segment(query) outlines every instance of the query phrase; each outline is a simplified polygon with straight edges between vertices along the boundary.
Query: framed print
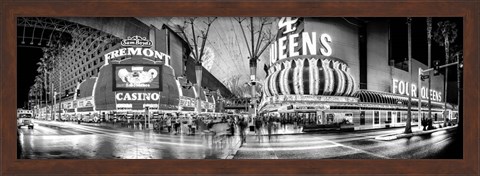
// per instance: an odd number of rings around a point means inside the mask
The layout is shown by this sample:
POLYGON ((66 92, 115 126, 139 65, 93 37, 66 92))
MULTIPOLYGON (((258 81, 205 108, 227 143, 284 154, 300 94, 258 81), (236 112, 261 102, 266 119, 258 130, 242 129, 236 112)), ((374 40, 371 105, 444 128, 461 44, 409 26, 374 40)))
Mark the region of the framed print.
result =
POLYGON ((479 175, 478 158, 478 49, 478 2, 434 1, 379 2, 235 1, 220 2, 200 1, 162 1, 118 2, 114 1, 32 2, 2 1, 1 66, 1 173, 7 175, 26 174, 132 175, 145 174, 239 174, 308 174, 418 174, 479 175))

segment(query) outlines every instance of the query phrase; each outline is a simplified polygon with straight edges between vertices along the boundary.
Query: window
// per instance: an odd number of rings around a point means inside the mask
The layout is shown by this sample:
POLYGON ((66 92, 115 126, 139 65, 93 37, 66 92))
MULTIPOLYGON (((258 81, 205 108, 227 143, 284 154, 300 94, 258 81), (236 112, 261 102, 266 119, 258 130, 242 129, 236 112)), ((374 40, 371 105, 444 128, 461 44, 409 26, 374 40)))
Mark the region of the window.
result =
POLYGON ((414 122, 418 122, 418 113, 414 112, 416 113, 412 112, 412 121, 414 122))
POLYGON ((387 112, 387 121, 390 122, 392 121, 392 112, 388 111, 390 112, 387 112))
POLYGON ((380 124, 380 120, 379 113, 380 115, 379 111, 374 111, 374 124, 380 124))
POLYGON ((401 113, 399 110, 397 113, 397 123, 400 123, 401 121, 401 113))
MULTIPOLYGON (((397 113, 398 112, 392 112, 392 116, 393 116, 391 123, 395 123, 393 120, 399 120, 395 118, 398 116, 397 113)), ((399 121, 395 121, 397 122, 399 121)))
POLYGON ((344 120, 348 123, 353 123, 353 114, 349 113, 346 113, 345 115, 345 119, 344 120))
POLYGON ((361 111, 360 116, 360 125, 365 125, 365 111, 361 111))

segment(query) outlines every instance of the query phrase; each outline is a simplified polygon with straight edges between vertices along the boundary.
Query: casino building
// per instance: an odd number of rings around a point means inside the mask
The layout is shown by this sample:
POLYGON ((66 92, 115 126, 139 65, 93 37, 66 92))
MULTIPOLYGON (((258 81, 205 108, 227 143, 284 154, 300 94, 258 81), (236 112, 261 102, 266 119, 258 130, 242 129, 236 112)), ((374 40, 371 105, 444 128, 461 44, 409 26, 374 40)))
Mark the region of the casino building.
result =
POLYGON ((42 119, 55 119, 71 120, 82 119, 88 121, 95 118, 129 117, 149 115, 153 117, 166 113, 191 113, 196 111, 196 96, 200 97, 202 112, 221 112, 222 98, 232 96, 231 92, 207 70, 203 69, 201 90, 197 90, 196 85, 194 60, 189 56, 190 51, 185 41, 166 25, 159 29, 153 26, 149 26, 137 21, 139 23, 131 24, 134 28, 126 27, 124 33, 131 35, 123 39, 106 34, 102 35, 112 38, 107 44, 102 39, 84 38, 73 37, 73 45, 84 45, 85 51, 68 50, 63 56, 67 59, 60 60, 62 66, 52 76, 53 83, 52 87, 65 93, 61 101, 57 100, 53 109, 55 114, 53 118, 50 107, 35 108, 42 119))
POLYGON ((432 119, 436 122, 443 122, 445 117, 450 120, 454 119, 457 111, 450 104, 444 104, 443 91, 443 75, 431 76, 431 89, 428 91, 428 80, 422 81, 418 87, 418 76, 419 68, 427 69, 426 65, 412 58, 411 67, 411 72, 408 71, 408 61, 396 62, 392 59, 391 53, 392 47, 389 20, 380 18, 370 20, 366 23, 352 18, 291 18, 286 17, 279 20, 277 39, 271 46, 268 73, 263 84, 263 95, 259 108, 259 114, 270 114, 286 118, 300 117, 306 121, 308 125, 338 124, 352 127, 357 130, 398 126, 404 126, 407 118, 408 95, 412 93, 412 125, 418 124, 420 118, 428 116, 428 96, 431 100, 432 119), (444 105, 448 111, 444 112, 444 105))
MULTIPOLYGON (((408 95, 412 94, 412 123, 417 124, 420 118, 428 115, 428 98, 431 99, 432 118, 437 122, 442 122, 446 118, 454 120, 458 111, 451 105, 445 102, 443 88, 443 75, 431 76, 431 89, 427 90, 428 81, 423 81, 418 85, 418 68, 427 69, 426 65, 412 58, 410 73, 407 61, 398 62, 392 52, 395 48, 391 41, 392 36, 390 23, 387 19, 377 18, 371 19, 367 22, 350 18, 285 18, 279 19, 277 38, 270 48, 267 75, 263 81, 261 102, 258 107, 258 114, 272 114, 285 118, 300 117, 312 125, 325 124, 341 124, 350 126, 357 130, 398 126, 404 126, 407 115, 408 95)), ((65 93, 61 101, 57 101, 54 107, 55 119, 82 119, 94 117, 139 116, 148 113, 153 117, 165 113, 190 113, 195 111, 196 96, 200 98, 203 112, 223 112, 222 97, 232 97, 232 93, 207 70, 203 70, 201 90, 196 90, 195 66, 186 43, 175 32, 165 25, 159 29, 134 19, 122 30, 127 36, 121 38, 99 32, 101 37, 74 37, 73 44, 82 48, 64 53, 60 69, 52 73, 53 87, 65 93), (103 42, 105 38, 110 38, 110 42, 103 42)), ((50 108, 35 108, 41 118, 51 118, 50 108)), ((245 103, 239 103, 238 108, 244 108, 245 103)))

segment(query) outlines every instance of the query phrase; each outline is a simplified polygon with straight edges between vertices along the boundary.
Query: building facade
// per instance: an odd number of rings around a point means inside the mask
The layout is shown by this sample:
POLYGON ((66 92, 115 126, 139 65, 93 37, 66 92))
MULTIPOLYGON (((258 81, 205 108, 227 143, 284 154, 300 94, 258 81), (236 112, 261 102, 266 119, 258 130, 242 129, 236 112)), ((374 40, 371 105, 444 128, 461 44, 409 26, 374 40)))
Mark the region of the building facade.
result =
MULTIPOLYGON (((196 84, 193 58, 189 57, 190 49, 183 39, 167 26, 163 26, 161 29, 138 22, 134 26, 139 29, 126 28, 124 33, 134 34, 124 39, 115 38, 106 42, 102 39, 92 39, 75 37, 71 45, 79 45, 82 50, 68 50, 62 55, 65 59, 59 60, 61 66, 53 75, 52 79, 55 90, 65 92, 61 100, 57 98, 49 104, 56 104, 52 107, 36 107, 39 117, 45 119, 83 119, 113 117, 119 115, 138 115, 148 113, 158 115, 165 112, 194 112, 196 107, 196 97, 200 98, 202 112, 217 112, 221 109, 218 102, 224 96, 231 96, 231 92, 218 80, 204 68, 203 73, 203 80, 200 91, 192 85, 196 84), (140 34, 133 33, 138 30, 140 34)), ((129 20, 137 20, 133 18, 129 20)))
POLYGON ((431 89, 428 91, 428 81, 422 81, 418 87, 418 78, 419 68, 426 70, 426 65, 416 60, 412 59, 410 72, 398 66, 408 65, 408 61, 398 63, 392 62, 389 54, 390 38, 389 22, 385 19, 372 19, 367 22, 351 18, 291 18, 287 17, 279 19, 277 40, 271 45, 268 74, 264 82, 262 100, 260 104, 260 114, 274 114, 283 118, 300 117, 310 125, 341 124, 350 126, 357 130, 398 126, 404 126, 407 118, 408 102, 409 93, 412 98, 412 124, 418 124, 420 118, 428 116, 428 100, 430 96, 432 108, 432 117, 436 122, 443 121, 446 116, 449 120, 455 117, 452 105, 448 104, 444 113, 445 105, 443 98, 443 75, 431 77, 431 89), (419 112, 419 97, 422 103, 419 112))

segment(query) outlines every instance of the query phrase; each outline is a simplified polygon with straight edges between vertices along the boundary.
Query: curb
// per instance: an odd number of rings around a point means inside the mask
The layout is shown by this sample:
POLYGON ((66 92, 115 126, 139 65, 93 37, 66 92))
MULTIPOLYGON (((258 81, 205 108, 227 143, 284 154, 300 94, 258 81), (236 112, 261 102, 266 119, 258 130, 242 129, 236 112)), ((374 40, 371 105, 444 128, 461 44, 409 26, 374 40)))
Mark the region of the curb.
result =
POLYGON ((379 136, 375 137, 376 140, 380 140, 385 141, 393 140, 401 138, 407 138, 409 137, 422 135, 429 134, 439 131, 444 131, 442 130, 449 131, 457 128, 459 126, 450 126, 452 127, 448 127, 440 128, 436 129, 427 131, 420 131, 407 134, 400 133, 400 134, 387 135, 379 136))

